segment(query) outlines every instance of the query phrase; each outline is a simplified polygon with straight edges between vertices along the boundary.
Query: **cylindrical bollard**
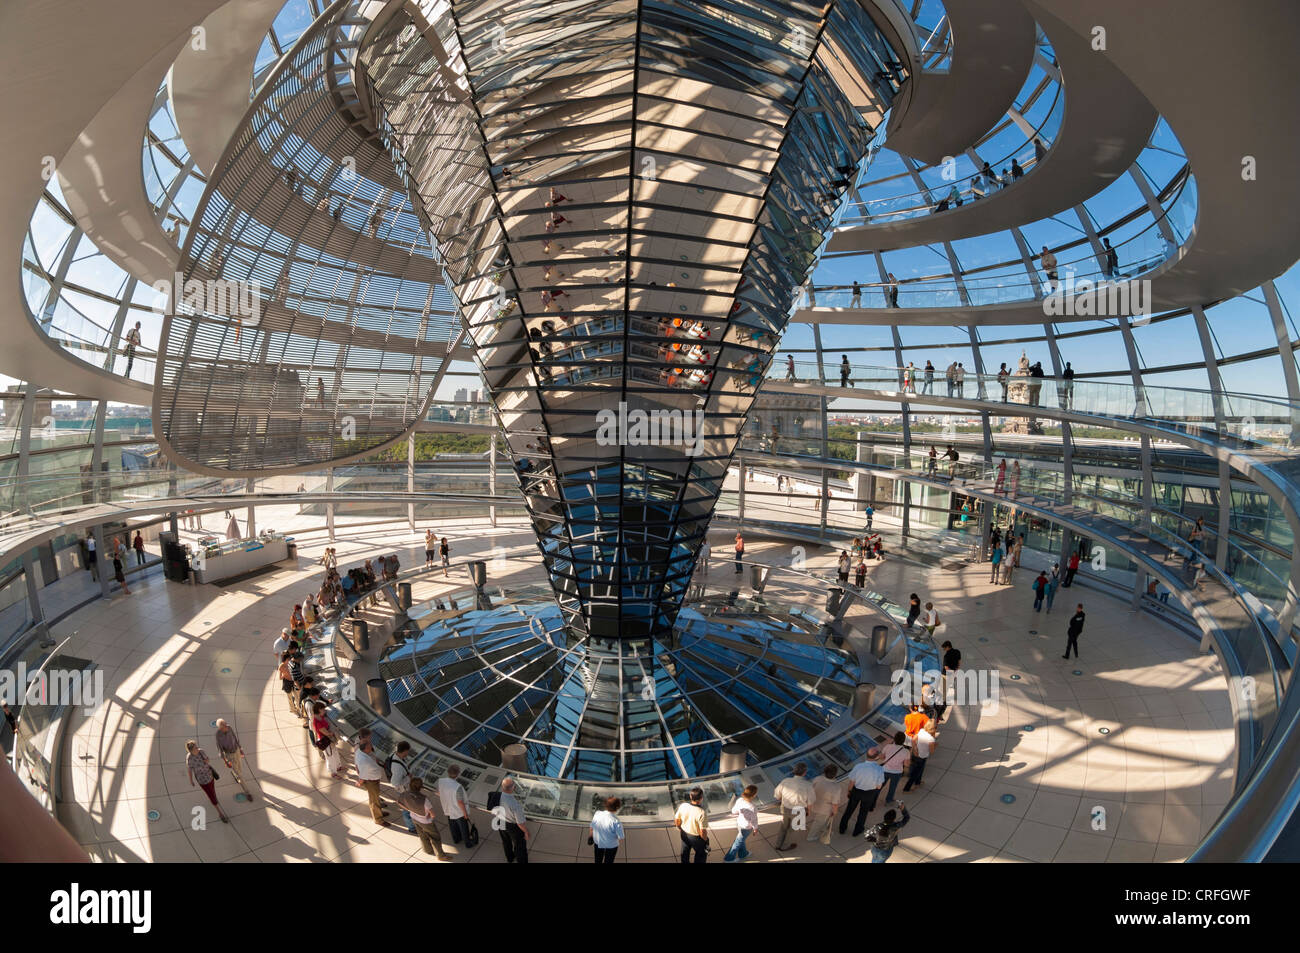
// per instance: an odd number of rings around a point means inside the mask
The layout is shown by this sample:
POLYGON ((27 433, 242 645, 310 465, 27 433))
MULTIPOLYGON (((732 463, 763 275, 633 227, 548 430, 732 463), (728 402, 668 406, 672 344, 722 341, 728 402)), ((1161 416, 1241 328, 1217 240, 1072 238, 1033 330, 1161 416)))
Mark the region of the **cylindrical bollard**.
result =
POLYGON ((502 750, 502 767, 508 771, 524 772, 528 770, 526 755, 527 749, 523 744, 515 743, 505 746, 502 750))
POLYGON ((477 589, 482 589, 486 583, 487 576, 486 569, 486 562, 481 560, 473 561, 469 564, 469 570, 472 583, 477 589))
POLYGON ((362 652, 368 650, 369 646, 368 621, 354 618, 351 622, 352 626, 353 642, 356 649, 362 652))
POLYGON ((741 771, 745 768, 749 749, 743 744, 733 742, 724 744, 721 752, 719 769, 721 773, 733 773, 741 771))
POLYGON ((833 586, 828 589, 826 605, 826 611, 832 615, 837 615, 844 590, 837 586, 833 586))
POLYGON ((757 593, 762 593, 768 576, 770 572, 770 567, 763 565, 755 564, 751 564, 750 568, 751 582, 751 588, 757 593))
POLYGON ((387 716, 391 710, 388 690, 386 682, 378 677, 367 679, 367 687, 370 705, 380 716, 387 716))
POLYGON ((888 628, 884 625, 877 625, 872 627, 872 654, 876 657, 877 661, 882 661, 888 651, 888 628))
POLYGON ((410 582, 400 582, 398 585, 398 601, 402 609, 406 610, 411 608, 412 604, 412 587, 410 582))
POLYGON ((864 717, 872 710, 874 698, 875 684, 860 683, 856 686, 852 710, 852 718, 859 719, 864 717))

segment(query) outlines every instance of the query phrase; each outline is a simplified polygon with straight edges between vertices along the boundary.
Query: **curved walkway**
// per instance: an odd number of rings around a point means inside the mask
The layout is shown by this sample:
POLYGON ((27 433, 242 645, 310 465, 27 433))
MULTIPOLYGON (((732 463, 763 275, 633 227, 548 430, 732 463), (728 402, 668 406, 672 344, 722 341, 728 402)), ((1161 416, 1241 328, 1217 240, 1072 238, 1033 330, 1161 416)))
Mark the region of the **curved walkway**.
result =
MULTIPOLYGON (((123 0, 109 4, 88 4, 74 0, 48 0, 38 4, 14 3, 0 6, 0 57, 4 62, 8 95, 0 106, 0 123, 15 133, 0 152, 0 179, 11 185, 0 191, 0 234, 11 249, 20 249, 30 223, 32 212, 46 183, 41 176, 46 156, 62 161, 97 115, 142 68, 149 73, 163 61, 170 62, 191 36, 190 29, 222 4, 223 0, 123 0)), ((148 388, 95 368, 67 354, 28 317, 17 259, 11 267, 0 268, 0 289, 6 346, 0 352, 0 372, 22 380, 57 384, 64 392, 134 403, 147 401, 148 388)), ((130 155, 138 181, 140 174, 141 125, 135 125, 130 155)))
MULTIPOLYGON (((1063 77, 1065 106, 1060 128, 1045 156, 1021 178, 983 198, 943 212, 900 220, 841 227, 832 234, 826 249, 828 253, 898 249, 934 242, 960 240, 1042 220, 1084 202, 1126 173, 1142 152, 1159 117, 1148 101, 1110 59, 1092 49, 1091 40, 1056 26, 1047 32, 1063 77)), ((942 155, 956 154, 974 143, 974 137, 942 155)), ((967 5, 954 4, 953 17, 967 5)), ((898 146, 891 131, 888 146, 898 146)), ((970 93, 983 92, 977 86, 970 93)))
POLYGON ((947 70, 913 70, 892 110, 887 132, 889 148, 935 166, 946 156, 958 154, 1002 119, 1024 83, 1035 53, 1036 33, 1034 20, 1021 4, 1004 0, 960 0, 946 5, 952 44, 951 64, 947 70))
POLYGON ((187 44, 176 58, 172 70, 169 93, 177 128, 198 168, 210 176, 249 106, 255 60, 268 31, 284 5, 284 0, 230 0, 204 21, 207 45, 200 51, 187 44))

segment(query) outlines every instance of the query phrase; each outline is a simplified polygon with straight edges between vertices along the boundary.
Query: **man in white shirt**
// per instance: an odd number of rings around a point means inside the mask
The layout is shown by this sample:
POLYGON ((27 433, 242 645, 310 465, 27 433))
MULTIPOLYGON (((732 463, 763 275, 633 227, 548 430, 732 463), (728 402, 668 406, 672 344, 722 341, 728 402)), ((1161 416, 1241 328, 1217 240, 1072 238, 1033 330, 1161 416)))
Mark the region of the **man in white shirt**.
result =
POLYGON ((777 786, 774 792, 774 797, 780 804, 782 815, 782 822, 776 848, 777 852, 793 849, 796 845, 793 841, 787 845, 786 838, 798 817, 799 829, 806 829, 810 810, 816 796, 814 785, 806 778, 807 764, 801 761, 795 765, 793 776, 782 780, 777 786))
POLYGON ((700 574, 707 577, 709 568, 709 563, 711 555, 711 549, 710 545, 706 539, 702 544, 699 553, 697 564, 700 574))
POLYGON ((879 791, 885 782, 885 776, 882 766, 873 760, 879 753, 879 749, 873 748, 867 752, 866 759, 856 764, 847 776, 849 782, 847 806, 838 826, 839 833, 846 834, 847 827, 855 812, 859 811, 852 835, 859 836, 865 831, 867 816, 875 807, 879 791))
POLYGON ((921 617, 921 623, 928 635, 933 636, 935 629, 939 622, 939 615, 931 602, 927 602, 921 617))
POLYGON ((448 819, 453 842, 458 845, 464 841, 468 847, 469 831, 467 795, 464 787, 458 781, 460 770, 459 766, 453 765, 447 769, 447 776, 437 782, 436 789, 444 811, 448 819))
POLYGON ((499 830, 507 863, 528 863, 527 843, 530 837, 527 826, 525 813, 522 805, 514 794, 516 783, 513 778, 508 777, 502 780, 500 798, 494 810, 493 826, 499 830))
POLYGON ((815 840, 828 828, 846 800, 843 782, 837 778, 839 768, 833 764, 827 764, 823 771, 823 775, 812 781, 815 796, 811 811, 811 816, 808 827, 808 841, 815 840))
POLYGON ((93 531, 89 531, 86 538, 87 558, 87 567, 91 573, 93 580, 98 581, 97 550, 97 546, 93 531))
POLYGON ((935 723, 931 720, 916 734, 913 740, 911 763, 907 782, 903 789, 905 793, 910 790, 914 785, 919 786, 923 783, 922 778, 927 761, 936 742, 933 732, 935 723))
POLYGON ((273 650, 277 664, 282 659, 283 653, 289 649, 289 645, 291 640, 288 628, 283 628, 279 637, 273 643, 273 650))
POLYGON ((380 797, 380 784, 385 778, 384 770, 375 755, 370 734, 367 729, 363 729, 358 739, 358 745, 355 751, 355 763, 358 779, 357 784, 367 791, 372 818, 379 826, 387 826, 386 811, 380 797))
MULTIPOLYGON (((409 766, 413 756, 409 742, 401 741, 397 744, 394 756, 389 765, 390 773, 389 782, 399 795, 405 793, 409 790, 412 777, 409 770, 409 766)), ((413 820, 411 812, 403 808, 402 813, 403 820, 409 833, 417 833, 413 820)))

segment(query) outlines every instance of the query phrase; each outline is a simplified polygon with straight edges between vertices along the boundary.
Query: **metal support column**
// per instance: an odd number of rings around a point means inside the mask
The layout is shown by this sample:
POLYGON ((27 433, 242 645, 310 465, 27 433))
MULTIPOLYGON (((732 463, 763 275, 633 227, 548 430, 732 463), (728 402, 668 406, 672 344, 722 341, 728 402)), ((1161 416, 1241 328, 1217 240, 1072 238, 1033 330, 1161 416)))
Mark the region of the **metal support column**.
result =
MULTIPOLYGON (((414 494, 415 434, 411 433, 407 439, 406 476, 406 485, 408 494, 414 494)), ((407 504, 408 518, 408 525, 410 533, 414 535, 416 530, 415 504, 413 500, 407 504)))
MULTIPOLYGON (((257 535, 256 528, 255 507, 251 502, 246 509, 246 515, 245 538, 254 539, 257 535)), ((256 492, 256 479, 251 477, 247 479, 245 490, 250 496, 256 492)))
MULTIPOLYGON (((1193 306, 1190 310, 1195 321, 1205 363, 1211 392, 1216 431, 1221 434, 1227 432, 1222 382, 1207 320, 1201 306, 1193 306)), ((1218 492, 1219 512, 1216 536, 1215 564, 1222 570, 1227 569, 1231 527, 1231 471, 1226 461, 1218 460, 1219 488, 1218 492)))
MULTIPOLYGON (((498 437, 497 432, 493 431, 490 441, 489 458, 489 492, 494 498, 497 493, 497 469, 498 437)), ((497 527, 497 510, 494 502, 489 507, 490 526, 497 527)))
MULTIPOLYGON (((326 505, 326 514, 327 532, 330 542, 335 542, 335 505, 332 499, 326 505)), ((334 489, 334 468, 330 467, 327 471, 326 492, 332 494, 334 489)))

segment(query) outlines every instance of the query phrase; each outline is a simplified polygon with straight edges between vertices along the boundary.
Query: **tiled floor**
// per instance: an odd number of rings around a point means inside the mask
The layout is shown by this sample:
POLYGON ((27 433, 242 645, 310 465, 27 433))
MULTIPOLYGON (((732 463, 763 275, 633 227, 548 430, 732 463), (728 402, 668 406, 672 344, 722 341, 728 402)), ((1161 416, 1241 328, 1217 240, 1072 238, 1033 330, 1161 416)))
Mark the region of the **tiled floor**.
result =
MULTIPOLYGON (((1234 740, 1225 685, 1214 656, 1199 656, 1195 642, 1131 612, 1126 604, 1078 589, 1061 591, 1052 615, 1034 614, 1027 569, 1013 587, 990 587, 985 568, 923 570, 894 559, 873 571, 870 586, 904 601, 912 590, 935 602, 945 623, 937 634, 960 647, 966 666, 1000 671, 1001 704, 963 729, 952 719, 943 727, 922 788, 907 797, 913 817, 891 861, 1170 861, 1184 858, 1230 797, 1234 740), (1079 598, 1089 612, 1080 661, 1062 661, 1067 617, 1079 598)), ((272 641, 296 601, 317 583, 320 540, 301 547, 299 569, 281 569, 225 588, 167 583, 156 575, 133 585, 133 594, 94 604, 59 624, 56 635, 77 633, 75 652, 95 659, 105 671, 109 700, 89 717, 76 715, 63 750, 68 796, 62 819, 96 859, 132 861, 433 861, 401 827, 375 828, 356 784, 331 780, 273 679, 272 641), (212 721, 221 716, 232 722, 251 758, 254 801, 235 802, 238 787, 225 771, 216 789, 233 822, 195 829, 195 810, 207 800, 185 777, 184 741, 195 737, 212 753, 212 721)), ((863 840, 835 834, 829 847, 810 842, 780 856, 771 847, 780 819, 769 810, 751 849, 755 861, 869 861, 863 840)), ((337 543, 342 562, 401 546, 407 568, 422 563, 422 539, 390 528, 352 531, 337 543)), ((532 555, 536 550, 518 528, 460 527, 449 535, 456 559, 490 556, 494 546, 532 555)), ((533 822, 533 862, 589 861, 585 829, 533 822)), ((619 860, 672 862, 679 847, 675 833, 667 828, 630 829, 619 860)), ((484 817, 477 823, 489 836, 470 854, 451 848, 457 862, 501 862, 503 854, 484 817)), ((789 548, 750 540, 751 557, 782 562, 789 548)), ((724 851, 735 833, 729 819, 716 818, 713 845, 724 851)), ((525 566, 510 559, 493 570, 494 585, 525 566)), ((809 569, 833 565, 831 553, 809 557, 809 569)), ((729 534, 717 533, 714 553, 724 555, 729 534)))

